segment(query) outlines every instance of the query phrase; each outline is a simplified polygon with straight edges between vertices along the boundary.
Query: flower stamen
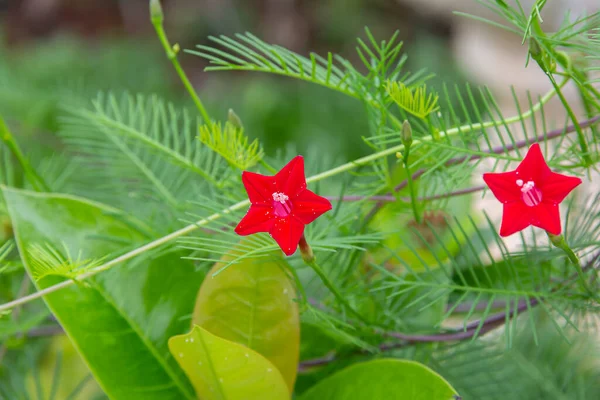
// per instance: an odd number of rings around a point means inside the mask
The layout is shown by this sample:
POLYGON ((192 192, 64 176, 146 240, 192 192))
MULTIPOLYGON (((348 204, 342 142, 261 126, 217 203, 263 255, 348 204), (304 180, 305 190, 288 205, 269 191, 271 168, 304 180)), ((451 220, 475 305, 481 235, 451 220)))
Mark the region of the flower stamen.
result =
POLYGON ((276 192, 272 194, 273 200, 282 203, 280 204, 285 204, 285 202, 289 200, 289 197, 285 194, 280 192, 276 192))
MULTIPOLYGON (((525 204, 530 207, 536 206, 540 204, 542 200, 542 194, 541 190, 536 187, 534 181, 529 181, 524 183, 521 188, 521 192, 523 193, 522 198, 525 204)), ((517 181, 517 185, 521 186, 517 181)))
POLYGON ((272 194, 273 200, 273 204, 274 214, 278 217, 287 217, 291 213, 292 209, 292 205, 290 201, 288 196, 284 193, 280 192, 275 192, 272 194))

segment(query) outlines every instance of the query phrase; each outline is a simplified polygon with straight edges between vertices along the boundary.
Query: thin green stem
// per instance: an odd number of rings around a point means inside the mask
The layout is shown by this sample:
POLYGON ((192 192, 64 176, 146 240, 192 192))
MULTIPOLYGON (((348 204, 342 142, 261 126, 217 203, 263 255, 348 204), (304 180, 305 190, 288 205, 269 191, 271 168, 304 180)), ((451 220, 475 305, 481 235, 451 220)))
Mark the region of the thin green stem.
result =
POLYGON ((86 279, 146 252, 192 232, 225 215, 248 206, 250 203, 248 199, 237 203, 229 207, 218 213, 213 214, 210 216, 146 244, 138 248, 124 254, 79 276, 74 280, 67 280, 57 284, 23 297, 18 298, 10 302, 0 305, 0 311, 8 310, 18 305, 27 303, 31 301, 85 280, 86 279))
POLYGON ((593 298, 597 299, 596 295, 591 289, 588 284, 583 270, 581 266, 581 262, 573 250, 568 247, 562 248, 571 262, 575 267, 577 273, 581 283, 582 288, 593 298))
POLYGON ((158 37, 165 51, 168 58, 172 62, 173 66, 182 82, 188 92, 206 124, 211 124, 211 119, 202 102, 180 64, 177 58, 177 54, 179 51, 179 45, 171 46, 163 26, 163 20, 162 15, 152 15, 151 21, 156 31, 158 37))
POLYGON ((0 140, 8 147, 21 166, 28 180, 36 191, 49 191, 50 189, 42 177, 38 175, 27 159, 26 159, 14 137, 8 128, 3 118, 0 115, 0 140))
POLYGON ((368 321, 353 307, 349 303, 345 297, 340 293, 335 285, 330 280, 316 261, 314 254, 303 233, 298 245, 302 258, 306 265, 312 268, 326 286, 334 295, 339 302, 354 315, 363 322, 368 323, 368 321))
POLYGON ((581 127, 575 114, 562 92, 551 73, 546 72, 556 92, 564 107, 572 121, 575 127, 580 147, 583 154, 583 157, 586 167, 592 165, 593 163, 589 153, 589 148, 585 136, 581 127))
POLYGON ((306 264, 312 268, 319 277, 324 284, 333 294, 339 302, 341 304, 356 317, 364 323, 369 323, 355 308, 353 308, 350 304, 346 298, 341 294, 337 288, 331 281, 327 276, 322 269, 318 264, 314 258, 312 261, 305 261, 306 264))
POLYGON ((562 235, 558 235, 558 236, 548 233, 548 236, 552 244, 563 251, 574 266, 577 272, 581 285, 582 289, 586 291, 591 297, 597 301, 599 300, 597 295, 592 291, 588 284, 583 270, 581 264, 579 257, 575 253, 568 244, 562 235))
MULTIPOLYGON (((574 70, 576 85, 577 83, 578 92, 586 114, 586 117, 589 118, 593 117, 594 113, 593 107, 600 110, 600 106, 598 103, 586 90, 589 90, 590 85, 585 84, 589 78, 586 72, 582 71, 574 70)), ((590 129, 593 137, 598 137, 598 131, 595 126, 591 126, 590 129)))
MULTIPOLYGON (((452 137, 459 134, 463 134, 478 130, 496 127, 501 124, 510 124, 520 122, 521 120, 529 117, 536 112, 556 94, 556 90, 552 89, 541 98, 538 103, 528 110, 518 115, 501 120, 472 124, 468 124, 436 133, 435 137, 431 135, 420 138, 414 138, 412 144, 426 143, 448 137, 452 137)), ((366 165, 375 160, 384 157, 403 151, 405 146, 402 144, 394 146, 344 164, 330 170, 312 176, 307 179, 307 183, 316 182, 347 171, 366 165)), ((559 87, 564 86, 568 80, 564 80, 559 87)))
POLYGON ((403 162, 404 166, 407 176, 407 185, 409 190, 410 196, 410 200, 415 220, 419 225, 421 222, 421 217, 418 208, 418 203, 417 205, 418 200, 416 191, 414 183, 411 172, 409 168, 409 161, 408 161, 410 153, 410 147, 407 147, 403 158, 403 162))
MULTIPOLYGON (((211 222, 219 219, 223 216, 250 205, 249 200, 243 200, 233 205, 174 232, 150 242, 140 247, 122 255, 78 277, 77 281, 82 281, 98 273, 109 269, 116 265, 131 259, 147 251, 158 247, 197 230, 211 222)), ((401 144, 372 154, 347 163, 327 171, 306 178, 307 183, 316 182, 365 165, 382 157, 386 157, 404 149, 404 145, 401 144)), ((470 124, 440 132, 439 137, 450 136, 478 129, 484 129, 495 126, 499 123, 513 123, 529 116, 538 110, 545 103, 552 98, 555 92, 552 90, 542 97, 536 105, 526 112, 501 121, 495 121, 477 124, 470 124)), ((7 310, 17 305, 29 302, 72 285, 75 281, 68 280, 29 295, 4 304, 0 305, 0 311, 7 310)), ((417 139, 413 139, 413 144, 435 140, 432 135, 417 139)))
MULTIPOLYGON (((553 60, 559 60, 564 69, 569 73, 569 77, 576 75, 572 70, 571 64, 567 57, 559 55, 557 51, 551 47, 544 49, 538 46, 535 53, 530 53, 532 57, 548 77, 554 89, 575 127, 586 168, 594 164, 589 153, 589 148, 585 136, 576 116, 569 103, 564 96, 560 87, 556 82, 553 75, 556 68, 555 64, 552 66, 547 54, 543 51, 548 51, 553 60)), ((533 18, 531 26, 537 37, 543 41, 548 37, 541 27, 540 21, 536 18, 533 18)), ((536 38, 532 39, 539 44, 536 38)))

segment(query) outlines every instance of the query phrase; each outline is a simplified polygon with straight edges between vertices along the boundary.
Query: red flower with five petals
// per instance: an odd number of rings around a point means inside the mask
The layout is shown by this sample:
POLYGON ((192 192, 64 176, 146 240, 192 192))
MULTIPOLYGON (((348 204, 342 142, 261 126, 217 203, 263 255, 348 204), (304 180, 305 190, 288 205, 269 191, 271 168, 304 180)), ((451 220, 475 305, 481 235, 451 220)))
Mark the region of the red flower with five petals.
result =
POLYGON ((483 179, 497 199, 503 203, 503 212, 500 236, 509 236, 526 228, 531 225, 541 228, 553 235, 559 235, 561 231, 559 204, 570 192, 582 182, 579 178, 562 175, 551 171, 543 157, 538 143, 531 146, 525 157, 516 170, 502 173, 483 173, 483 179))
POLYGON ((296 250, 304 231, 304 227, 332 208, 331 204, 326 198, 319 196, 307 189, 304 168, 304 160, 302 156, 296 156, 274 176, 268 176, 246 171, 242 172, 242 180, 251 203, 250 209, 235 229, 236 233, 243 236, 261 232, 268 232, 281 248, 286 255, 292 255, 296 250))

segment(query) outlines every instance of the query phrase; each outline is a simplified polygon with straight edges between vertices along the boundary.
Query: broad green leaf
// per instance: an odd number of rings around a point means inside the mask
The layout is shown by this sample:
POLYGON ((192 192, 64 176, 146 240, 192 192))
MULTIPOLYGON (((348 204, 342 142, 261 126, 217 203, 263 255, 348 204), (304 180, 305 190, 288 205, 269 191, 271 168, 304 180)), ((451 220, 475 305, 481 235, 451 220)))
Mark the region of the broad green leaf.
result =
MULTIPOLYGON (((181 260, 177 254, 169 253, 135 260, 116 266, 85 281, 46 296, 45 301, 89 366, 99 383, 112 400, 195 399, 193 388, 169 352, 167 344, 168 338, 189 328, 189 320, 181 318, 192 313, 195 295, 203 276, 189 263, 181 260)), ((3 192, 15 231, 16 240, 24 263, 31 276, 32 255, 26 251, 34 244, 46 245, 58 248, 66 247, 70 253, 89 259, 97 259, 125 251, 124 246, 138 246, 148 240, 134 230, 123 214, 114 209, 73 196, 50 194, 37 194, 32 192, 3 188, 3 192)), ((61 277, 48 276, 35 283, 40 290, 61 281, 61 277)))
POLYGON ((399 400, 451 400, 456 398, 457 392, 439 375, 423 365, 413 361, 389 359, 383 359, 356 364, 344 369, 319 383, 305 393, 300 400, 370 400, 374 399, 399 400))
POLYGON ((243 259, 215 275, 234 255, 229 254, 224 256, 222 262, 217 263, 208 274, 200 289, 197 299, 192 322, 220 337, 243 345, 260 353, 278 368, 285 380, 291 393, 296 378, 299 355, 300 336, 298 307, 295 298, 295 289, 284 269, 283 262, 279 256, 261 258, 243 259))
POLYGON ((246 400, 255 399, 284 400, 289 399, 288 388, 280 372, 270 361, 256 352, 242 345, 221 338, 196 325, 190 333, 172 337, 169 341, 169 349, 191 380, 195 388, 199 399, 206 400, 246 400))

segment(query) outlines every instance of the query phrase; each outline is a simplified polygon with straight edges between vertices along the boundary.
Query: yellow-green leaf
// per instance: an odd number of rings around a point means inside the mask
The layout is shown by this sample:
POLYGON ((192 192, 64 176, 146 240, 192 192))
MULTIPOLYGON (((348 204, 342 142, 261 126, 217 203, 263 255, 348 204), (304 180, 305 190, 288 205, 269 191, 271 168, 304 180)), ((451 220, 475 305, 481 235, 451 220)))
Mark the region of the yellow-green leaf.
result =
POLYGON ((198 398, 204 400, 249 400, 254 399, 285 400, 290 398, 286 383, 277 368, 269 361, 258 353, 239 344, 217 337, 199 326, 195 325, 191 332, 185 335, 180 335, 170 338, 168 345, 171 352, 191 381, 196 391, 198 398))
POLYGON ((223 126, 219 123, 212 123, 200 126, 199 131, 199 138, 201 142, 223 157, 230 165, 241 170, 246 170, 252 167, 262 160, 264 154, 261 146, 256 138, 253 142, 245 135, 240 122, 232 122, 230 116, 230 121, 227 121, 223 126))
POLYGON ((300 400, 369 400, 374 399, 397 400, 453 400, 458 398, 457 393, 445 379, 422 364, 413 361, 392 359, 383 359, 355 364, 321 381, 301 396, 300 400))
POLYGON ((200 289, 193 316, 193 323, 220 337, 243 345, 260 353, 276 366, 284 378, 291 393, 296 378, 299 355, 300 338, 299 317, 294 287, 284 269, 283 262, 280 256, 245 259, 230 265, 226 269, 215 275, 225 264, 233 259, 234 254, 228 254, 209 272, 200 289))
POLYGON ((438 110, 439 108, 437 104, 438 100, 438 95, 431 93, 427 93, 426 85, 420 86, 413 90, 409 87, 400 82, 387 82, 386 90, 391 99, 403 110, 419 118, 424 119, 431 113, 438 110))

